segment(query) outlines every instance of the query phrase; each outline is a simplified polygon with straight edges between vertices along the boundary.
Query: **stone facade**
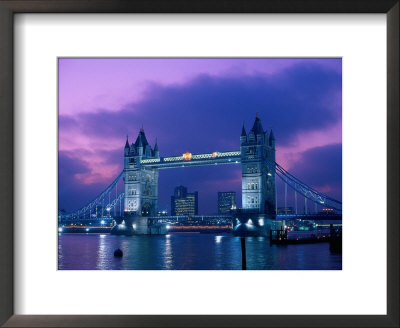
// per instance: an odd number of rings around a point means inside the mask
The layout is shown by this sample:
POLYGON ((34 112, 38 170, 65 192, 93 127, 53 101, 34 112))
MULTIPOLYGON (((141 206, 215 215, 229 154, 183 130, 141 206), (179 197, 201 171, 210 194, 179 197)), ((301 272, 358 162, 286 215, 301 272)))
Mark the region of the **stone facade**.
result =
POLYGON ((272 130, 270 132, 264 131, 258 114, 252 128, 247 135, 243 124, 240 142, 242 177, 242 208, 247 211, 257 213, 271 215, 275 214, 276 193, 275 184, 275 139, 272 130))
POLYGON ((135 143, 129 144, 128 137, 124 150, 124 177, 125 191, 124 210, 127 215, 154 216, 157 214, 158 206, 158 168, 141 167, 141 159, 152 158, 159 158, 159 154, 157 142, 156 143, 153 150, 146 138, 143 128, 140 131, 135 143))

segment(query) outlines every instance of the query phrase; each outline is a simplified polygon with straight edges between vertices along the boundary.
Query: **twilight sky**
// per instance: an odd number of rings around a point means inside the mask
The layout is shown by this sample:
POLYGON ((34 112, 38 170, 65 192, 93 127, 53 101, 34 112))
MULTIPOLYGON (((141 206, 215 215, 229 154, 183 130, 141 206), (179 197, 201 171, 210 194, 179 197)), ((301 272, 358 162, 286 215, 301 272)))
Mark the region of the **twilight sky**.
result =
MULTIPOLYGON (((273 129, 276 140, 276 161, 302 181, 341 201, 342 196, 342 59, 127 59, 87 59, 67 58, 59 60, 59 207, 72 212, 90 201, 106 187, 123 168, 123 148, 128 134, 130 143, 134 142, 142 124, 148 140, 153 146, 157 137, 161 156, 180 155, 187 151, 198 153, 218 151, 238 150, 243 120, 247 131, 251 130, 257 111, 261 118, 264 129, 273 129)), ((237 204, 241 207, 241 180, 240 165, 223 165, 177 169, 161 170, 159 182, 159 209, 170 209, 170 197, 175 186, 184 185, 191 191, 199 191, 199 213, 204 214, 217 213, 217 191, 237 191, 237 204)), ((278 183, 278 206, 282 206, 283 185, 278 183)), ((289 192, 289 199, 293 198, 293 192, 289 192)))

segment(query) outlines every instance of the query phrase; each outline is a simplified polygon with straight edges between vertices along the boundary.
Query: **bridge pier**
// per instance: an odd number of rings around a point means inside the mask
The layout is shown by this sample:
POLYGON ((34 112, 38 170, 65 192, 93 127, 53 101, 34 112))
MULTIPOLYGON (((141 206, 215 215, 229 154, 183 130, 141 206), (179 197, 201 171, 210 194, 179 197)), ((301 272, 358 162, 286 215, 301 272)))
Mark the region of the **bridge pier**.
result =
POLYGON ((263 237, 269 237, 269 233, 276 221, 274 217, 269 215, 257 213, 245 212, 237 212, 233 217, 233 230, 232 232, 234 236, 247 237, 253 236, 254 237, 262 236, 263 237))
POLYGON ((149 217, 145 217, 132 214, 126 214, 124 217, 117 221, 114 227, 112 228, 110 233, 116 235, 164 235, 168 233, 167 226, 166 224, 161 224, 151 225, 150 222, 149 217))

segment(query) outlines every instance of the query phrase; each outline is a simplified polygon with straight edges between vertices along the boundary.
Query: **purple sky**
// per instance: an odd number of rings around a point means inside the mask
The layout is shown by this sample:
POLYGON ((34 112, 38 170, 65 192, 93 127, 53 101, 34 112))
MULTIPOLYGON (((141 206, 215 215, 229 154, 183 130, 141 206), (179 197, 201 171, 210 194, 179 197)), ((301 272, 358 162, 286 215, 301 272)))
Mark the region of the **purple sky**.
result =
MULTIPOLYGON (((180 155, 187 151, 194 153, 234 150, 239 150, 239 139, 243 120, 247 131, 251 128, 257 111, 261 118, 264 129, 273 128, 276 139, 276 154, 278 162, 302 181, 341 201, 342 193, 342 70, 341 59, 78 59, 59 59, 59 207, 71 211, 79 208, 92 199, 106 187, 123 168, 123 150, 127 134, 131 143, 135 141, 142 123, 148 140, 153 145, 157 137, 161 156, 180 155)), ((182 184, 199 193, 199 211, 205 214, 217 212, 217 191, 236 191, 239 207, 241 202, 240 192, 241 180, 239 164, 222 166, 161 170, 159 182, 159 209, 170 209, 170 197, 175 186, 182 184)), ((278 198, 282 199, 283 187, 278 183, 278 198)))

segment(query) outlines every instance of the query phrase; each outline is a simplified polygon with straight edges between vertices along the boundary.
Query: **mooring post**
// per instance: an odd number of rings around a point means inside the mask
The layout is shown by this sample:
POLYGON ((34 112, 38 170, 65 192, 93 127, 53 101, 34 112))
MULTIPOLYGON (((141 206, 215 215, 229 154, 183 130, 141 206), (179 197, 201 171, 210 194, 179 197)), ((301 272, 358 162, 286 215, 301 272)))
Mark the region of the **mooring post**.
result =
POLYGON ((241 243, 242 259, 242 270, 246 270, 246 252, 245 241, 245 237, 241 237, 241 243))

